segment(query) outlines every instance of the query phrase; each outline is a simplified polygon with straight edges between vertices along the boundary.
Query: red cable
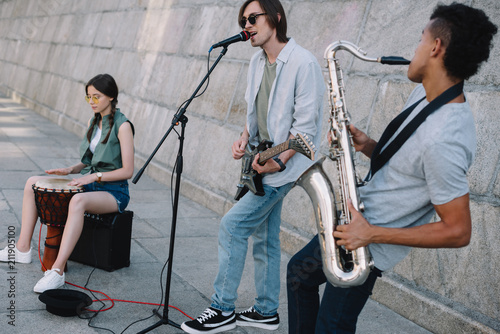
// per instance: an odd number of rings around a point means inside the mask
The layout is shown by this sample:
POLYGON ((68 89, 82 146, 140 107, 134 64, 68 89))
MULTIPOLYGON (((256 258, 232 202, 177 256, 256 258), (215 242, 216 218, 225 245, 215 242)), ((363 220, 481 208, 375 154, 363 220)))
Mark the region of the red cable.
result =
MULTIPOLYGON (((151 303, 145 302, 132 301, 116 299, 112 299, 106 294, 100 291, 94 290, 79 286, 75 284, 66 281, 64 282, 68 284, 81 289, 86 290, 104 295, 107 299, 101 299, 93 300, 93 302, 100 301, 109 301, 113 304, 111 306, 105 309, 99 310, 85 309, 91 312, 103 312, 109 310, 113 308, 116 302, 121 302, 141 304, 147 305, 160 306, 164 306, 164 304, 151 303)), ((41 240, 42 224, 40 224, 40 228, 38 244, 38 257, 43 269, 47 270, 44 265, 41 256, 40 246, 41 240)), ((180 309, 172 305, 168 305, 168 307, 172 308, 178 311, 190 319, 193 320, 193 318, 180 309)))

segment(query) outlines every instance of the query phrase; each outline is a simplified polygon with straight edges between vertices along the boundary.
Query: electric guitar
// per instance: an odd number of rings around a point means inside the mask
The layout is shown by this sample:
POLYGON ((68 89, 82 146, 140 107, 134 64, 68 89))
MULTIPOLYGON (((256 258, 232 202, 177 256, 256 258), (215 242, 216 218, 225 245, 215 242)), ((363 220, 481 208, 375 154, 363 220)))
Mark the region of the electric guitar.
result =
POLYGON ((261 196, 265 195, 262 182, 262 176, 255 171, 252 167, 252 164, 257 154, 260 153, 258 164, 264 165, 266 161, 274 157, 287 150, 292 149, 314 161, 314 145, 306 135, 299 134, 294 138, 286 141, 276 146, 271 147, 273 143, 270 141, 264 140, 256 147, 249 145, 247 145, 242 161, 241 175, 239 184, 237 186, 237 192, 234 199, 238 200, 246 194, 249 190, 256 195, 261 196))

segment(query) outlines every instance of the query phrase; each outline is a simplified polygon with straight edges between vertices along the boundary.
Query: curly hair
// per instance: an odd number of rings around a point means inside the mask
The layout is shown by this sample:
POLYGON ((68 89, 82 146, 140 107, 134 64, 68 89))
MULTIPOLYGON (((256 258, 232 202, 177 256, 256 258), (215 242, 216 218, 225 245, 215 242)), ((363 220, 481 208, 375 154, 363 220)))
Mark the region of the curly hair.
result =
POLYGON ((432 21, 430 29, 435 38, 440 38, 446 49, 444 57, 444 65, 449 75, 456 78, 464 80, 469 78, 477 72, 482 62, 489 58, 492 38, 497 32, 497 27, 493 24, 482 10, 477 9, 461 4, 455 2, 450 5, 438 5, 435 9, 430 18, 432 21))
MULTIPOLYGON (((111 102, 111 114, 109 118, 109 127, 110 129, 107 134, 102 143, 107 143, 109 138, 114 121, 114 116, 116 111, 118 100, 118 93, 119 91, 116 83, 114 79, 111 75, 107 74, 99 74, 89 80, 85 87, 85 92, 88 96, 88 87, 92 85, 95 89, 109 97, 114 98, 111 102)), ((101 116, 98 112, 95 116, 91 125, 88 130, 87 134, 87 138, 90 143, 94 127, 97 125, 101 118, 101 116)))

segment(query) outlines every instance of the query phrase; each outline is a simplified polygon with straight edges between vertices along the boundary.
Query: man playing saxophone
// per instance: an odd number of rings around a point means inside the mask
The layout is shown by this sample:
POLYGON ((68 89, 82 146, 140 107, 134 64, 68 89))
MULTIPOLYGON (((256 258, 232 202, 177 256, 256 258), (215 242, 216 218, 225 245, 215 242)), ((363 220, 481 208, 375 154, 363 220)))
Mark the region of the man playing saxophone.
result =
POLYGON ((419 84, 410 95, 403 113, 408 117, 395 126, 390 127, 398 117, 388 126, 378 143, 354 126, 350 126, 354 148, 371 158, 371 167, 366 184, 358 190, 365 209, 361 214, 350 204, 351 223, 338 226, 333 234, 337 241, 337 246, 352 250, 367 246, 372 256, 375 266, 366 280, 362 285, 345 288, 335 287, 327 282, 321 304, 318 293, 318 287, 327 281, 322 269, 320 247, 317 236, 291 259, 288 265, 287 280, 289 323, 289 333, 355 333, 357 319, 369 296, 378 277, 404 259, 412 247, 433 248, 456 248, 468 245, 471 235, 471 216, 469 206, 469 191, 466 173, 472 163, 476 148, 475 127, 471 110, 462 90, 463 81, 476 73, 481 63, 488 59, 493 35, 498 31, 482 11, 460 4, 454 3, 450 5, 438 5, 426 25, 408 70, 408 79, 419 84), (452 90, 456 93, 434 110, 384 164, 375 168, 376 163, 403 129, 432 103, 452 90), (430 222, 436 212, 440 221, 430 222))

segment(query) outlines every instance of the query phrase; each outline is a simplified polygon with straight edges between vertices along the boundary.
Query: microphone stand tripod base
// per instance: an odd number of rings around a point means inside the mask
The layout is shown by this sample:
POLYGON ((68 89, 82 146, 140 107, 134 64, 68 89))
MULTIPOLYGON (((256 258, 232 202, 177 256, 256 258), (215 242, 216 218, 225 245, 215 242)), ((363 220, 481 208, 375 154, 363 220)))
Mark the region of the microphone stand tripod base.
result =
POLYGON ((181 329, 181 326, 167 318, 164 318, 164 315, 159 313, 157 309, 153 310, 153 312, 156 316, 160 318, 159 322, 137 333, 140 334, 146 333, 154 329, 163 325, 169 325, 178 329, 181 329))
POLYGON ((182 327, 178 324, 169 319, 164 319, 162 314, 159 313, 158 310, 153 310, 153 312, 156 316, 160 318, 160 322, 161 322, 163 326, 163 324, 167 324, 179 329, 182 327))
POLYGON ((163 325, 169 325, 178 329, 181 329, 181 326, 178 324, 166 318, 156 310, 153 310, 153 313, 160 318, 159 322, 137 333, 140 334, 146 333, 154 329, 163 325))

